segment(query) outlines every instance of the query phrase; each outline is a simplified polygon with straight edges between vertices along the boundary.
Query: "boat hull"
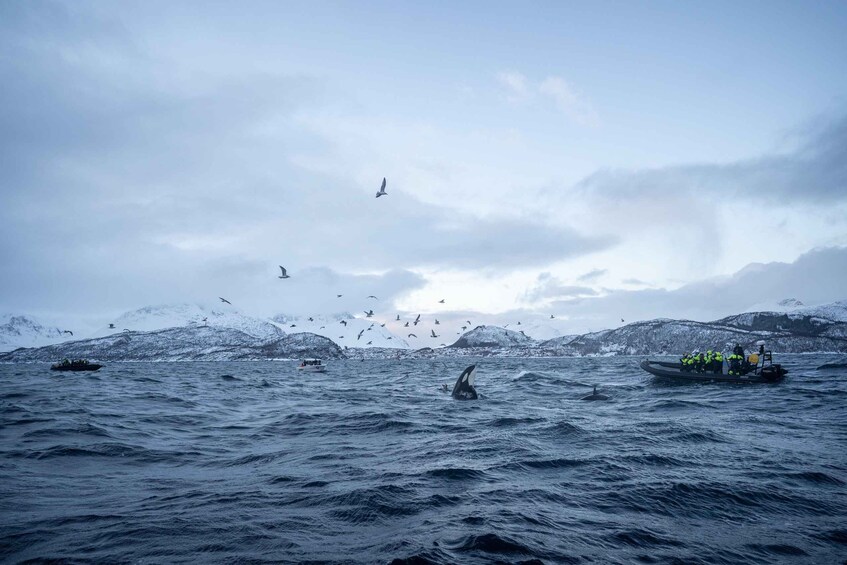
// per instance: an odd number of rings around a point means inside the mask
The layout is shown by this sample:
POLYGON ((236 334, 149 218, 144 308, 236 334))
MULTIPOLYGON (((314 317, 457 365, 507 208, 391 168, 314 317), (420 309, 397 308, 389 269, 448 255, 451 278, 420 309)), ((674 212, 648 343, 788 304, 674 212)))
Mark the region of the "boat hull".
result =
POLYGON ((317 373, 322 373, 326 372, 326 367, 321 365, 322 366, 298 366, 297 369, 304 372, 317 373))
POLYGON ((51 366, 51 370, 58 371, 69 371, 73 372, 92 371, 96 371, 100 369, 103 365, 95 364, 86 364, 88 365, 74 366, 67 366, 55 365, 51 366))
POLYGON ((702 373, 682 371, 680 363, 643 360, 640 365, 642 369, 659 378, 682 382, 720 382, 743 383, 770 383, 777 382, 783 379, 788 372, 779 365, 768 366, 759 373, 749 373, 745 375, 730 375, 722 373, 702 373))

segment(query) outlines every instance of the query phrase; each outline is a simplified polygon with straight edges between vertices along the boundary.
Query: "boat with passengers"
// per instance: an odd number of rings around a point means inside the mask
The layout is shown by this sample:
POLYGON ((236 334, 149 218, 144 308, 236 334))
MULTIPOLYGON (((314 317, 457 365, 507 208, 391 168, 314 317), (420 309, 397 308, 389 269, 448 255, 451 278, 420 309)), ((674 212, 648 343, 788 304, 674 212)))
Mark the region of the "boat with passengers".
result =
POLYGON ((310 372, 321 373, 326 372, 326 367, 320 359, 303 359, 296 369, 306 372, 310 372))
POLYGON ((780 382, 789 372, 779 364, 773 363, 772 352, 764 350, 764 343, 759 341, 759 353, 753 353, 747 356, 740 371, 727 371, 728 367, 725 362, 721 364, 720 371, 694 371, 680 362, 659 361, 646 359, 641 362, 640 366, 644 370, 658 378, 683 382, 720 382, 743 383, 769 383, 780 382))

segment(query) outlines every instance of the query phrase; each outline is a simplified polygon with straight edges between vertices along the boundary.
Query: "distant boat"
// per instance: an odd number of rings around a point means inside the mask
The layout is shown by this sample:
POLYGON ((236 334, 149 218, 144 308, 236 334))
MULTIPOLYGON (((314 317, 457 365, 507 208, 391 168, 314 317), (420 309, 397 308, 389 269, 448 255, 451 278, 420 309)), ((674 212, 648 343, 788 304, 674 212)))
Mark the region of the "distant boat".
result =
POLYGON ((51 370, 58 371, 96 371, 103 366, 99 364, 90 363, 86 360, 75 360, 73 361, 65 360, 51 366, 51 370))
POLYGON ((323 362, 319 359, 303 359, 297 367, 298 370, 309 372, 321 373, 326 372, 326 366, 321 363, 323 362))

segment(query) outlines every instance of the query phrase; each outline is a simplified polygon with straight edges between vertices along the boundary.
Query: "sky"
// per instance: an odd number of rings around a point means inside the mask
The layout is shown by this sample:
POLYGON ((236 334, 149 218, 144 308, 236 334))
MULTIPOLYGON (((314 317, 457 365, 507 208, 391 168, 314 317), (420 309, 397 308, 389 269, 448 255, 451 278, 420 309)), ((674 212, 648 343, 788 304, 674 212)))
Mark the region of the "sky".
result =
POLYGON ((378 316, 420 313, 501 323, 554 316, 563 331, 582 332, 653 317, 711 319, 792 297, 812 305, 847 298, 847 56, 847 4, 840 2, 242 2, 33 2, 0 2, 0 312, 98 321, 141 306, 182 302, 215 303, 221 295, 247 315, 361 312, 367 295, 379 295, 378 316), (383 177, 387 178, 388 197, 374 198, 383 177), (291 279, 278 280, 278 264, 287 267, 291 279))

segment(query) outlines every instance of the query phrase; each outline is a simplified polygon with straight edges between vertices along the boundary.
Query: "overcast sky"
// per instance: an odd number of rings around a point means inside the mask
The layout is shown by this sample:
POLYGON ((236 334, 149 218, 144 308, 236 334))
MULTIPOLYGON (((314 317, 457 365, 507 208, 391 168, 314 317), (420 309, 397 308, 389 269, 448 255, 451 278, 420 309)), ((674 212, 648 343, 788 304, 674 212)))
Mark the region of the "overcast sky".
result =
POLYGON ((185 302, 213 303, 222 295, 248 315, 360 311, 365 295, 378 294, 380 313, 427 312, 449 317, 475 313, 491 322, 553 313, 574 332, 655 316, 709 319, 792 296, 811 304, 847 298, 847 7, 844 2, 458 2, 0 2, 0 311, 62 317, 105 317, 150 304, 185 302), (278 264, 286 265, 292 279, 277 280, 278 264), (373 198, 384 176, 389 196, 373 198))

